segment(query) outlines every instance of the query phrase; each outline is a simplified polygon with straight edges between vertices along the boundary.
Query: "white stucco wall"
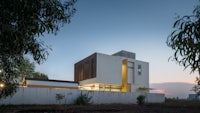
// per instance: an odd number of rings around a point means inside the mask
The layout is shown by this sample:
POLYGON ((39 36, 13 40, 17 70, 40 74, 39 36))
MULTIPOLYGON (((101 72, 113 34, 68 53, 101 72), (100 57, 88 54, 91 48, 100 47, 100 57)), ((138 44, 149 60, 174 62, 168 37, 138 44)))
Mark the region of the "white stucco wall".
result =
POLYGON ((94 78, 81 81, 80 80, 80 85, 89 84, 100 83, 109 84, 122 85, 122 63, 123 59, 127 59, 128 61, 127 80, 128 83, 131 84, 131 92, 136 92, 138 88, 149 88, 149 63, 147 62, 141 61, 134 59, 124 57, 120 56, 115 56, 98 53, 97 54, 97 60, 96 73, 96 77, 94 78), (138 65, 141 65, 142 70, 141 75, 138 75, 138 65))
POLYGON ((114 103, 129 104, 136 104, 137 100, 136 98, 140 95, 143 94, 146 98, 146 100, 145 101, 149 103, 161 103, 165 102, 165 95, 163 94, 144 93, 134 92, 118 92, 98 91, 93 91, 69 90, 65 89, 47 88, 26 88, 20 87, 16 93, 11 97, 7 97, 6 99, 0 99, 0 105, 4 105, 11 104, 15 105, 30 104, 30 105, 37 104, 41 105, 60 104, 73 104, 74 102, 81 93, 83 94, 87 94, 92 97, 91 102, 91 103, 96 104, 110 104, 114 103), (65 97, 61 100, 60 101, 56 100, 56 94, 59 94, 64 96, 65 97))
POLYGON ((146 62, 135 60, 134 63, 135 71, 134 76, 135 74, 134 79, 134 83, 132 85, 132 91, 136 91, 139 87, 144 88, 149 88, 149 64, 150 63, 146 62), (138 74, 138 65, 141 65, 142 70, 141 75, 138 74))
POLYGON ((97 81, 100 83, 110 84, 114 84, 121 85, 122 83, 122 58, 117 56, 112 56, 98 53, 97 56, 97 81))

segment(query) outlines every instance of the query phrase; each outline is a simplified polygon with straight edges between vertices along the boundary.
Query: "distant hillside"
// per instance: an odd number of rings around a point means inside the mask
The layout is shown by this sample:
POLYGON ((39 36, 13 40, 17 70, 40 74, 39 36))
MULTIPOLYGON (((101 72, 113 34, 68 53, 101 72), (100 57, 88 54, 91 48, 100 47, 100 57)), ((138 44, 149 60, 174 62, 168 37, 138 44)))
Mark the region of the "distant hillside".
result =
POLYGON ((171 98, 176 97, 183 98, 187 98, 188 96, 188 94, 192 94, 195 92, 191 91, 191 90, 194 85, 194 84, 179 82, 169 82, 167 83, 154 83, 150 84, 150 88, 158 89, 158 91, 154 90, 150 91, 153 92, 159 92, 159 90, 164 91, 166 95, 166 97, 171 98))

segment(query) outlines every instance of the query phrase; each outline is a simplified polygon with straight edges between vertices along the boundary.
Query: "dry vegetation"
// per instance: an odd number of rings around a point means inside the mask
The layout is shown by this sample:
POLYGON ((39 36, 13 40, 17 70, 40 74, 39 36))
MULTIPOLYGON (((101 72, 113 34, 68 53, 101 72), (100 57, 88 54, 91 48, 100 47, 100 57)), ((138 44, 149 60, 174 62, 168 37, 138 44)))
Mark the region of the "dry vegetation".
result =
POLYGON ((119 104, 99 105, 88 105, 84 106, 72 105, 59 105, 61 106, 55 105, 41 105, 43 106, 35 105, 25 105, 11 106, 13 105, 5 106, 1 106, 0 109, 0 113, 199 113, 200 109, 200 101, 190 101, 178 100, 180 101, 174 100, 166 100, 166 103, 160 104, 147 104, 143 106, 133 105, 129 104, 127 105, 123 104, 119 104))

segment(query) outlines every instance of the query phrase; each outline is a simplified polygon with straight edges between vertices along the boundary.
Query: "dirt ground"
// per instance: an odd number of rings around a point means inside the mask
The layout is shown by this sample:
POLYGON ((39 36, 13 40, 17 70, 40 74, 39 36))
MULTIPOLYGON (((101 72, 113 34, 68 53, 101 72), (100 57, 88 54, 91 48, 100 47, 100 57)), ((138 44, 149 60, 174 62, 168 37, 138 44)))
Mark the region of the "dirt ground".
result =
POLYGON ((123 104, 119 104, 99 105, 88 105, 84 106, 72 105, 49 105, 40 105, 42 106, 36 105, 29 105, 11 106, 12 105, 6 106, 0 106, 0 113, 200 113, 200 102, 165 102, 167 103, 159 104, 149 104, 142 106, 127 104, 129 105, 123 104))

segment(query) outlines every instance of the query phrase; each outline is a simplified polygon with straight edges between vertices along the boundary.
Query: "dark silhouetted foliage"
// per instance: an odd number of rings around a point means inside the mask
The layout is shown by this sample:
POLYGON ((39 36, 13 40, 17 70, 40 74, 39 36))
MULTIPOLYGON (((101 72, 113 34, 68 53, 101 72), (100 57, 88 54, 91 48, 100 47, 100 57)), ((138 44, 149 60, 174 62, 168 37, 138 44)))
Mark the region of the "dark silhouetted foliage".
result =
POLYGON ((75 101, 75 104, 78 105, 85 105, 89 104, 90 101, 92 97, 87 94, 82 94, 82 91, 81 94, 75 101))
MULTIPOLYGON (((169 36, 167 41, 167 45, 175 51, 173 56, 170 58, 175 61, 181 65, 183 65, 185 69, 189 67, 191 68, 191 72, 195 72, 196 70, 200 75, 200 5, 197 5, 195 9, 193 10, 193 14, 188 16, 184 16, 180 18, 180 17, 175 21, 173 26, 174 30, 173 31, 169 36)), ((198 76, 197 79, 197 84, 193 89, 198 95, 199 89, 200 91, 199 84, 200 85, 199 81, 200 79, 198 76)))
POLYGON ((137 104, 142 106, 143 105, 145 104, 145 96, 143 95, 139 95, 137 98, 137 104))
POLYGON ((19 0, 0 0, 0 11, 1 9, 0 18, 0 68, 5 72, 0 74, 0 81, 9 84, 14 84, 12 85, 8 85, 3 89, 0 90, 0 97, 6 97, 8 93, 13 94, 15 91, 16 84, 15 77, 16 79, 15 72, 16 66, 20 65, 24 58, 24 54, 29 54, 39 64, 47 58, 48 54, 49 47, 45 45, 41 39, 44 33, 51 33, 56 34, 62 26, 66 23, 70 23, 71 18, 76 11, 74 7, 76 0, 19 0))
POLYGON ((48 80, 48 76, 46 74, 38 72, 35 72, 31 75, 33 76, 29 78, 43 79, 48 80))
POLYGON ((23 78, 28 78, 43 79, 48 79, 48 76, 46 74, 38 72, 35 71, 35 65, 32 61, 31 63, 30 60, 25 58, 22 62, 21 60, 21 62, 16 68, 16 74, 20 80, 20 77, 22 81, 23 78))

